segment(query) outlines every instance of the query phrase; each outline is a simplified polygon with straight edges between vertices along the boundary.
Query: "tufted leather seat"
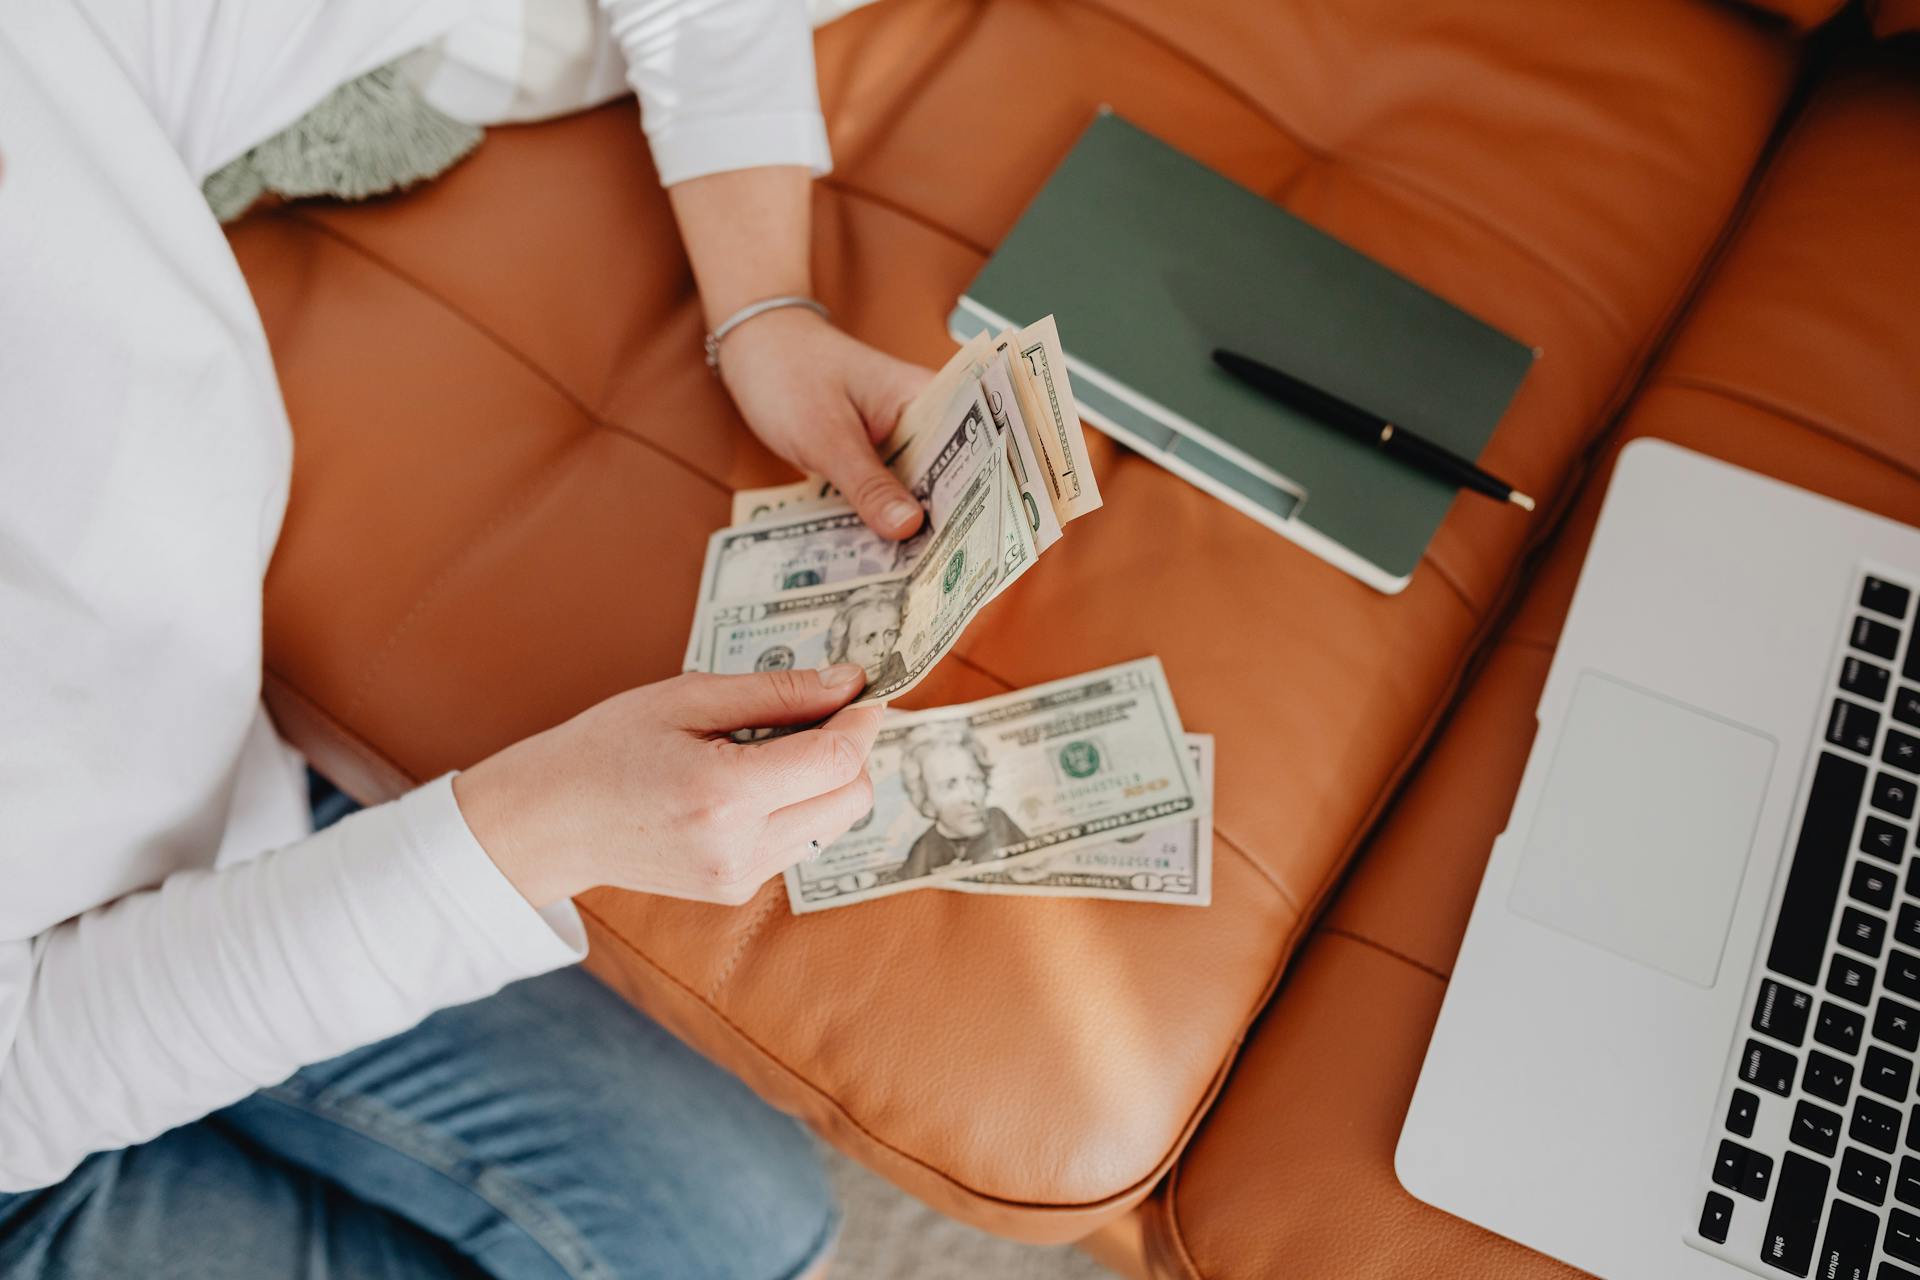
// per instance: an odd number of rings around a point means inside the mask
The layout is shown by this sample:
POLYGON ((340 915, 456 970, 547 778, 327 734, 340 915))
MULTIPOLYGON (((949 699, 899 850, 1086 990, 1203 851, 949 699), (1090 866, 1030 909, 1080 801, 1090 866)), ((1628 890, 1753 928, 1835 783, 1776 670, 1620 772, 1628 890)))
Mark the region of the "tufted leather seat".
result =
MULTIPOLYGON (((1485 457, 1549 508, 1534 518, 1469 498, 1458 503, 1404 594, 1379 596, 1099 436, 1092 447, 1107 505, 982 617, 911 705, 939 705, 1155 652, 1165 660, 1187 725, 1219 736, 1215 903, 1207 909, 914 894, 799 920, 774 885, 738 911, 604 891, 583 899, 600 975, 844 1149, 942 1210, 991 1229, 1037 1241, 1075 1239, 1135 1205, 1162 1180, 1234 1068, 1234 1085, 1152 1218, 1168 1265, 1209 1276, 1286 1255, 1344 1228, 1329 1189, 1394 1192, 1380 1143, 1417 1061, 1471 888, 1476 833, 1503 814, 1525 741, 1444 739, 1240 1064, 1241 1044, 1343 870, 1411 774, 1524 574, 1527 551, 1579 491, 1586 463, 1707 268, 1789 101, 1806 47, 1788 22, 1707 0, 1264 3, 1224 0, 885 0, 822 31, 817 52, 837 167, 815 195, 815 283, 844 326, 896 354, 938 364, 950 304, 1102 102, 1543 352, 1485 457), (1414 834, 1397 861, 1389 846, 1436 769, 1456 754, 1489 818, 1441 807, 1462 862, 1432 890, 1414 834), (1329 1069, 1349 1078, 1352 1118, 1301 1104, 1329 1069), (1300 1189, 1313 1160, 1347 1178, 1300 1189), (1245 1168, 1280 1180, 1226 1188, 1245 1168)), ((698 358, 699 309, 629 103, 547 126, 496 131, 472 160, 414 195, 360 206, 290 205, 250 218, 232 237, 265 316, 296 433, 295 489, 268 585, 268 698, 283 731, 360 798, 383 798, 679 665, 706 533, 725 522, 729 490, 791 477, 746 432, 698 358)), ((1518 661, 1517 699, 1546 652, 1507 640, 1479 686, 1518 661)))

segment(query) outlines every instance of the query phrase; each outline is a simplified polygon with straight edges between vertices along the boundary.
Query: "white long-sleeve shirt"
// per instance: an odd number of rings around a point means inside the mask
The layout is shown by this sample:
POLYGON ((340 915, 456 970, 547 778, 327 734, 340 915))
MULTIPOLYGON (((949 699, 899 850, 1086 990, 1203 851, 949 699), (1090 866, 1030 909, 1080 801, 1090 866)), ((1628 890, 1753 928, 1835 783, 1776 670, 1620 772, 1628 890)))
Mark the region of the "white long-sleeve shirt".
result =
MULTIPOLYGON (((511 887, 463 823, 447 777, 311 835, 299 759, 277 738, 260 705, 263 576, 281 525, 290 475, 291 437, 259 319, 237 266, 198 189, 205 175, 296 118, 339 82, 459 30, 479 6, 460 0, 51 0, 0 6, 0 1192, 58 1182, 88 1153, 136 1143, 230 1103, 300 1067, 402 1030, 430 1012, 581 957, 585 938, 570 904, 538 913, 511 887)), ((643 102, 665 104, 647 127, 674 176, 775 161, 824 167, 824 133, 766 123, 817 114, 806 24, 790 0, 612 0, 614 29, 632 40, 643 102)))

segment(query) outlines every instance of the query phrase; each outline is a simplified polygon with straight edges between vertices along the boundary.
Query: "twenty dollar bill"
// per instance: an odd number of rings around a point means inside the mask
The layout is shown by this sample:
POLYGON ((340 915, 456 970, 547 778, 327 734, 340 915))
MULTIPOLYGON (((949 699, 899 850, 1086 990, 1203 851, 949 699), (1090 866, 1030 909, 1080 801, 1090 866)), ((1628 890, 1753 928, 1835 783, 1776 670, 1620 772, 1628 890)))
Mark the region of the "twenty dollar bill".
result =
MULTIPOLYGON (((1038 861, 1009 868, 994 868, 939 882, 934 888, 986 895, 1086 898, 1201 906, 1211 904, 1212 817, 1202 816, 1049 856, 1038 861)), ((1186 742, 1210 810, 1213 791, 1214 738, 1210 735, 1188 734, 1186 742)))
POLYGON ((1175 825, 1209 824, 1210 800, 1157 659, 1149 658, 968 704, 888 715, 869 761, 876 801, 868 815, 816 857, 785 872, 789 900, 795 913, 808 913, 912 890, 989 869, 1004 872, 1175 825))

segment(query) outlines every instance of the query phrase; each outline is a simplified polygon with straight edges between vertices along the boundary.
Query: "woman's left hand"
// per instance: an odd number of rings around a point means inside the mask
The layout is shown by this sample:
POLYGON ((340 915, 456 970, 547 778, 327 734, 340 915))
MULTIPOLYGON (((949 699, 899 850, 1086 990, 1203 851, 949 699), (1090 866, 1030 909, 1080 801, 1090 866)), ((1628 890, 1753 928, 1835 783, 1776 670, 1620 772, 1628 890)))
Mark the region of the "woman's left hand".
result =
POLYGON ((875 447, 893 431, 901 412, 932 376, 929 370, 892 357, 844 333, 813 312, 788 307, 759 316, 727 335, 721 354, 721 377, 753 433, 772 451, 805 472, 820 475, 838 487, 873 531, 896 541, 912 534, 922 523, 923 510, 878 458, 875 447))

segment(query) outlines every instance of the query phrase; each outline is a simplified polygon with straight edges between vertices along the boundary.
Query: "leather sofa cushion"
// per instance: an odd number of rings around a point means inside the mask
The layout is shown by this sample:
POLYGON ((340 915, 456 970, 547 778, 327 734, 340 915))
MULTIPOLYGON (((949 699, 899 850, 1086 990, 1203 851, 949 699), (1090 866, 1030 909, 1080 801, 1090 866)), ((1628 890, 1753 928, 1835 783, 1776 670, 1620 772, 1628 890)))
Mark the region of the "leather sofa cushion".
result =
POLYGON ((1867 9, 1874 35, 1884 38, 1920 30, 1920 0, 1868 0, 1867 9))
MULTIPOLYGON (((1186 1277, 1463 1275, 1542 1278, 1570 1274, 1565 1268, 1411 1199, 1394 1180, 1392 1154, 1491 843, 1504 825, 1535 730, 1533 715, 1604 490, 1604 474, 1590 484, 1546 565, 1426 764, 1365 856, 1242 1058, 1232 1082, 1149 1214, 1158 1273, 1186 1277)), ((1920 524, 1920 443, 1911 408, 1920 401, 1920 333, 1904 316, 1920 286, 1920 231, 1910 215, 1920 197, 1920 80, 1913 60, 1879 57, 1826 83, 1785 141, 1735 242, 1618 436, 1664 438, 1908 523, 1920 524)))
MULTIPOLYGON (((1153 652, 1165 659, 1186 721, 1220 739, 1215 905, 1205 910, 916 894, 797 920, 775 884, 740 911, 602 891, 585 898, 597 971, 684 1036, 867 1163, 953 1215, 1034 1240, 1074 1238, 1146 1195, 1202 1116, 1305 924, 1419 752, 1513 581, 1538 519, 1470 498, 1458 503, 1405 594, 1381 597, 1100 437, 1092 451, 1108 504, 982 618, 915 703, 978 696, 1153 652)), ((1623 13, 1581 1, 1299 4, 886 0, 824 30, 817 51, 837 167, 815 198, 817 288, 847 328, 900 354, 937 363, 950 303, 1102 102, 1544 351, 1487 453, 1488 465, 1552 505, 1623 397, 1711 252, 1789 92, 1798 49, 1778 25, 1695 0, 1643 0, 1623 13)), ((268 582, 269 699, 284 730, 359 796, 387 795, 678 665, 706 533, 725 520, 728 490, 787 474, 747 436, 698 358, 699 309, 628 105, 562 123, 494 133, 474 158, 415 196, 358 207, 291 206, 243 224, 233 239, 261 301, 296 429, 296 472, 287 527, 268 582)))

